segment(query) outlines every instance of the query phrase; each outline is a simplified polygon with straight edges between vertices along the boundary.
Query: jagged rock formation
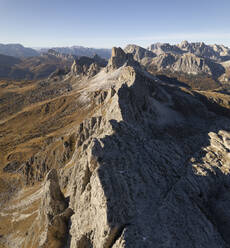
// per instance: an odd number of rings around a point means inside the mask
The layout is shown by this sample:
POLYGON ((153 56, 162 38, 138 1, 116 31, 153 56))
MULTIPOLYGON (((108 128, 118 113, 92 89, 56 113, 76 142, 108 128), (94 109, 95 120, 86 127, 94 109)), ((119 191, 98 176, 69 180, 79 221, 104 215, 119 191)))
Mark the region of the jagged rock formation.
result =
MULTIPOLYGON (((54 50, 58 52, 59 53, 64 54, 68 54, 73 55, 79 57, 83 56, 92 57, 96 54, 97 54, 104 59, 109 59, 111 54, 111 49, 97 48, 91 48, 80 46, 73 46, 71 47, 53 47, 52 50, 54 50)), ((46 52, 47 52, 48 49, 42 49, 39 51, 46 52)))
POLYGON ((126 53, 130 53, 134 55, 133 56, 134 59, 142 64, 146 65, 147 64, 152 60, 152 58, 156 57, 156 54, 148 50, 136 45, 127 45, 124 50, 126 53))
POLYGON ((148 47, 149 50, 159 55, 159 54, 171 52, 170 53, 178 54, 191 53, 197 56, 214 60, 218 62, 222 62, 230 59, 230 50, 229 48, 222 45, 207 45, 203 42, 190 43, 187 41, 183 41, 179 44, 175 45, 171 45, 168 43, 159 43, 153 44, 148 47))
MULTIPOLYGON (((144 70, 133 58, 131 54, 127 54, 120 48, 113 48, 112 55, 106 68, 102 69, 92 78, 85 75, 81 77, 71 76, 64 78, 65 82, 71 80, 71 91, 69 92, 71 99, 75 97, 76 122, 66 130, 65 137, 60 145, 68 147, 72 143, 68 159, 60 161, 62 157, 60 153, 67 150, 48 150, 52 147, 58 148, 58 144, 51 140, 46 152, 40 151, 47 157, 58 156, 56 167, 60 180, 60 189, 55 169, 49 172, 42 187, 41 201, 38 218, 33 221, 32 230, 27 236, 24 247, 30 248, 40 239, 40 244, 50 247, 64 247, 64 243, 71 248, 86 248, 165 247, 198 247, 227 248, 230 244, 229 235, 230 177, 229 148, 230 132, 229 95, 213 91, 195 91, 180 87, 158 80, 144 70), (40 233, 36 227, 40 225, 41 218, 44 225, 40 233), (66 221, 73 212, 68 230, 66 221), (73 142, 66 142, 66 136, 71 137, 73 142), (69 200, 69 203, 63 198, 62 191, 69 200), (66 231, 70 233, 66 242, 66 231), (31 242, 31 237, 37 238, 31 242)), ((8 164, 7 169, 14 168, 15 164, 8 164)), ((39 172, 39 161, 34 166, 39 172)), ((196 61, 199 68, 201 61, 196 61)))
POLYGON ((36 247, 47 248, 45 247, 61 248, 67 242, 68 228, 68 223, 70 218, 73 213, 72 209, 67 208, 67 203, 65 199, 63 194, 60 189, 58 176, 55 169, 51 169, 47 175, 44 182, 42 189, 41 203, 38 216, 36 221, 27 236, 27 238, 23 244, 26 248, 30 243, 31 247, 36 247))
POLYGON ((229 61, 223 62, 222 65, 225 69, 225 73, 221 75, 221 79, 220 77, 221 82, 226 83, 228 83, 230 80, 230 59, 229 61))
POLYGON ((97 55, 96 54, 93 58, 85 57, 80 57, 79 59, 75 59, 71 67, 71 73, 72 75, 85 76, 93 77, 94 76, 99 72, 101 68, 106 66, 107 62, 103 59, 101 58, 97 55))
POLYGON ((70 54, 66 54, 60 53, 52 49, 50 49, 46 52, 48 53, 42 53, 41 56, 44 56, 51 55, 55 56, 59 58, 68 60, 69 59, 74 60, 75 58, 76 57, 70 54))
POLYGON ((175 45, 171 45, 168 43, 157 43, 150 45, 147 49, 158 55, 162 54, 167 53, 182 54, 183 52, 182 50, 175 45))
MULTIPOLYGON (((147 49, 141 48, 134 45, 128 45, 125 50, 131 52, 136 60, 146 67, 149 72, 155 73, 173 74, 169 76, 174 76, 180 79, 180 75, 178 76, 178 73, 183 73, 185 78, 188 77, 187 81, 191 80, 189 75, 202 77, 204 81, 211 81, 209 85, 215 85, 219 88, 220 82, 226 82, 227 79, 225 65, 219 62, 227 60, 230 53, 229 49, 225 47, 221 46, 209 46, 202 43, 188 43, 187 41, 183 41, 180 45, 171 45, 168 43, 157 43, 152 45, 147 49)), ((211 89, 214 86, 210 86, 211 89)))
POLYGON ((113 47, 112 50, 112 54, 107 66, 107 69, 110 70, 110 69, 113 70, 117 69, 124 65, 129 66, 136 66, 139 64, 133 59, 133 55, 130 53, 126 53, 119 47, 120 48, 113 47))
POLYGON ((196 56, 192 54, 185 54, 179 57, 171 54, 162 54, 152 60, 149 66, 156 66, 157 70, 161 71, 168 70, 174 72, 181 72, 189 74, 196 74, 194 75, 201 74, 205 74, 212 75, 211 69, 209 67, 205 60, 196 56))
POLYGON ((222 45, 206 45, 204 42, 190 43, 186 41, 182 41, 178 46, 181 50, 185 52, 189 52, 201 57, 212 59, 220 62, 221 61, 229 60, 230 58, 230 50, 229 48, 222 45))

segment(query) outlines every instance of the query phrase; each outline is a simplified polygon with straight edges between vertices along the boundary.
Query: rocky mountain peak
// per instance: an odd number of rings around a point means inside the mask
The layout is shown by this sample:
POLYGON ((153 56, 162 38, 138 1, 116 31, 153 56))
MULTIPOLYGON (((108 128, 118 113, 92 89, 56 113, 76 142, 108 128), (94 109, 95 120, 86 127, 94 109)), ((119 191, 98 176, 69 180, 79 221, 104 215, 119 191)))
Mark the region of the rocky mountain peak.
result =
POLYGON ((119 48, 113 47, 112 50, 111 58, 110 59, 107 66, 107 70, 112 70, 117 69, 124 65, 137 66, 140 64, 133 59, 133 54, 129 53, 125 53, 125 52, 122 48, 118 47, 119 48))
POLYGON ((189 43, 187 40, 182 41, 179 45, 179 46, 183 48, 183 47, 187 47, 189 43))
POLYGON ((126 57, 126 53, 122 50, 123 49, 119 47, 117 48, 118 47, 113 47, 112 49, 112 53, 111 57, 127 58, 126 57))
POLYGON ((60 189, 58 175, 57 176, 57 171, 53 168, 46 176, 45 180, 44 189, 44 196, 42 200, 42 206, 41 210, 46 212, 43 212, 50 218, 51 218, 56 215, 59 214, 64 211, 67 206, 65 200, 64 196, 60 189))
POLYGON ((92 58, 84 56, 83 56, 79 58, 75 59, 71 67, 71 75, 86 76, 92 77, 98 73, 102 67, 105 67, 107 63, 105 59, 103 59, 97 55, 96 55, 92 58))
POLYGON ((146 63, 153 58, 156 57, 156 54, 151 51, 148 50, 142 47, 136 45, 130 44, 131 45, 127 45, 124 50, 127 53, 131 53, 133 54, 133 58, 137 61, 145 64, 146 63))
POLYGON ((28 233, 27 237, 25 241, 25 246, 29 247, 29 243, 39 243, 39 247, 44 248, 52 247, 59 248, 63 247, 63 243, 65 243, 67 238, 68 223, 70 218, 73 213, 73 210, 69 208, 66 200, 63 194, 60 189, 59 180, 58 175, 56 169, 51 169, 45 178, 44 184, 41 190, 43 194, 42 193, 41 202, 38 218, 28 233), (41 233, 40 237, 37 237, 32 234, 35 232, 41 233))

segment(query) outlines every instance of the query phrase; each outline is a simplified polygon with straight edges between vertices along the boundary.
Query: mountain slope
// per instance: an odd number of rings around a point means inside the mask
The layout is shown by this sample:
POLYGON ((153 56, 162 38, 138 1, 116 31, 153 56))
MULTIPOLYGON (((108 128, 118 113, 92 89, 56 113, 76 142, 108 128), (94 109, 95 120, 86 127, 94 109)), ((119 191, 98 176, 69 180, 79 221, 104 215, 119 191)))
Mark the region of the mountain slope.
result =
MULTIPOLYGON (((23 80, 37 80, 42 79, 59 74, 65 74, 70 71, 70 67, 76 58, 80 64, 84 57, 79 58, 75 56, 66 54, 61 54, 51 49, 46 53, 44 53, 39 56, 32 57, 23 59, 2 55, 0 55, 0 66, 1 64, 0 73, 0 79, 23 80)), ((106 60, 101 58, 97 55, 96 55, 91 58, 87 58, 87 60, 94 61, 98 62, 101 65, 106 66, 107 62, 106 60)))
POLYGON ((40 54, 37 51, 31 48, 27 48, 23 46, 20 44, 0 44, 0 54, 16 57, 23 58, 35 56, 37 56, 40 54))
POLYGON ((4 55, 0 54, 0 78, 7 78, 9 75, 11 71, 11 68, 17 64, 21 62, 21 59, 15 57, 9 56, 4 55))

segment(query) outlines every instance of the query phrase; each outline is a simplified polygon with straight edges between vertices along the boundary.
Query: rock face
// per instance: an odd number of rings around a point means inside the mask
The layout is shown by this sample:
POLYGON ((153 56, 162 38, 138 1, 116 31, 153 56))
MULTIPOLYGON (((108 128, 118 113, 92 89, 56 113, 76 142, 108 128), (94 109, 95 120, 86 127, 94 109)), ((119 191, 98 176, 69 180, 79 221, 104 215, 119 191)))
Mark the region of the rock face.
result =
POLYGON ((123 50, 127 53, 129 53, 133 54, 133 58, 140 63, 144 65, 148 64, 155 56, 156 58, 156 54, 148 50, 136 45, 129 45, 123 50))
POLYGON ((181 55, 180 56, 169 53, 164 53, 154 58, 148 63, 147 67, 151 68, 155 68, 155 70, 161 72, 168 71, 173 73, 175 72, 179 72, 190 75, 190 74, 195 75, 207 75, 215 77, 213 78, 218 78, 218 76, 224 72, 221 65, 218 66, 217 64, 213 63, 202 58, 196 56, 196 55, 188 53, 181 55))
POLYGON ((133 59, 133 55, 131 53, 127 53, 127 54, 119 47, 120 48, 113 47, 112 50, 112 54, 107 66, 108 70, 112 70, 117 69, 124 65, 129 66, 129 65, 136 66, 139 64, 133 59))
POLYGON ((205 58, 212 59, 218 62, 222 62, 230 59, 230 50, 229 48, 222 45, 207 45, 203 42, 190 43, 187 41, 183 41, 179 44, 175 45, 171 45, 168 43, 157 43, 150 45, 148 49, 153 52, 159 55, 159 54, 171 52, 170 53, 178 54, 191 53, 197 56, 205 58))
MULTIPOLYGON (((92 57, 96 54, 97 54, 102 58, 108 60, 110 57, 111 53, 111 49, 106 49, 100 48, 102 49, 91 48, 80 46, 73 46, 71 47, 53 47, 52 50, 54 50, 60 53, 64 54, 68 54, 73 55, 79 57, 83 56, 92 57)), ((43 51, 43 49, 40 50, 43 51)))
POLYGON ((206 45, 204 42, 190 43, 186 41, 183 41, 181 44, 177 45, 183 52, 189 52, 201 57, 212 59, 221 62, 219 61, 224 61, 228 59, 230 59, 230 49, 222 45, 206 45))
POLYGON ((43 53, 42 55, 46 56, 47 54, 50 55, 58 57, 63 59, 67 59, 66 60, 70 59, 74 60, 75 57, 73 55, 67 54, 63 54, 56 51, 52 49, 50 49, 46 52, 48 53, 43 53))
POLYGON ((148 47, 148 51, 149 50, 158 55, 166 53, 183 54, 183 52, 179 47, 175 45, 171 45, 168 43, 156 43, 151 45, 148 47))
POLYGON ((79 59, 75 59, 71 67, 71 73, 72 75, 85 76, 93 77, 94 76, 99 72, 101 68, 106 66, 107 62, 103 59, 96 55, 92 58, 86 57, 80 57, 79 59))
POLYGON ((43 248, 50 247, 57 248, 61 248, 67 242, 68 228, 68 223, 70 218, 73 213, 72 209, 67 208, 67 203, 63 194, 60 189, 58 177, 56 169, 51 169, 47 175, 45 179, 43 189, 42 187, 43 193, 41 199, 41 203, 37 220, 32 227, 32 228, 28 235, 27 239, 25 243, 25 247, 32 243, 35 247, 35 244, 39 244, 39 247, 43 248), (34 236, 34 233, 39 233, 39 236, 34 236))

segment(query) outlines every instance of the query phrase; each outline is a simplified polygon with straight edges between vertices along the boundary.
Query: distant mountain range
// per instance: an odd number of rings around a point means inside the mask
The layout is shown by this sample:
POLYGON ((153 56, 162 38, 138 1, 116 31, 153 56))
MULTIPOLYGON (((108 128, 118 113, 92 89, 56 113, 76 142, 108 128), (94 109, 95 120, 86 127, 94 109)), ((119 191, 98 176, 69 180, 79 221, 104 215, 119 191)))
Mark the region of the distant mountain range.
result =
POLYGON ((47 53, 40 54, 39 56, 35 56, 26 58, 18 58, 4 55, 0 55, 0 78, 5 79, 24 80, 28 80, 47 78, 50 74, 59 69, 68 70, 71 66, 74 60, 74 57, 70 55, 62 55, 50 49, 47 53))
MULTIPOLYGON (((110 58, 111 54, 111 49, 97 48, 91 48, 80 46, 73 46, 71 47, 52 47, 52 49, 60 53, 65 54, 69 54, 77 56, 83 56, 92 57, 96 54, 100 56, 100 57, 108 60, 110 58)), ((46 48, 42 49, 39 50, 42 52, 47 52, 48 49, 46 48)))
POLYGON ((39 55, 39 52, 31 48, 27 48, 23 46, 20 44, 0 44, 0 54, 6 55, 9 56, 19 57, 24 58, 28 57, 37 56, 39 55))
MULTIPOLYGON (((202 42, 191 43, 184 41, 174 46, 168 43, 155 43, 146 48, 135 45, 129 45, 124 49, 125 53, 131 53, 134 59, 140 63, 149 72, 160 77, 167 76, 171 81, 174 77, 177 81, 184 82, 193 87, 197 87, 214 88, 221 84, 230 82, 230 49, 222 45, 208 45, 202 42)), ((0 78, 21 79, 41 79, 47 77, 52 73, 59 69, 64 70, 69 70, 75 58, 83 56, 92 58, 96 55, 106 60, 110 57, 111 49, 103 49, 89 48, 80 46, 64 47, 55 47, 51 49, 45 48, 39 50, 35 50, 30 48, 26 48, 19 44, 12 44, 6 45, 0 44, 0 78)))
POLYGON ((132 53, 135 59, 141 64, 150 72, 154 74, 161 74, 170 76, 170 78, 174 77, 184 82, 191 84, 196 84, 199 88, 202 83, 207 84, 209 88, 211 84, 213 88, 217 87, 220 82, 225 83, 230 82, 230 49, 222 45, 207 45, 203 42, 191 43, 184 41, 177 45, 171 45, 168 43, 156 43, 151 45, 146 49, 136 45, 128 45, 125 49, 125 53, 132 53))
POLYGON ((183 41, 179 44, 175 45, 171 45, 168 43, 157 43, 150 45, 147 49, 151 51, 157 55, 164 53, 173 53, 179 55, 186 53, 191 53, 195 55, 200 57, 212 59, 219 62, 222 62, 230 59, 230 49, 227 47, 223 45, 207 45, 203 42, 190 43, 187 41, 183 41))
POLYGON ((46 48, 36 49, 37 50, 30 48, 25 47, 20 44, 0 44, 0 54, 22 58, 32 57, 34 56, 38 56, 43 53, 46 53, 51 49, 59 53, 72 55, 79 56, 85 56, 92 57, 96 54, 105 59, 109 59, 111 54, 111 49, 107 49, 101 48, 103 49, 93 48, 89 48, 81 46, 63 47, 46 48))
POLYGON ((104 59, 97 55, 90 58, 85 56, 78 56, 67 54, 63 54, 56 51, 50 48, 48 51, 37 56, 30 57, 26 58, 18 58, 10 56, 0 54, 0 79, 25 80, 35 80, 47 78, 47 77, 56 75, 60 73, 64 73, 70 71, 71 67, 77 59, 77 64, 87 61, 93 62, 97 62, 101 66, 106 66, 107 60, 104 59))

